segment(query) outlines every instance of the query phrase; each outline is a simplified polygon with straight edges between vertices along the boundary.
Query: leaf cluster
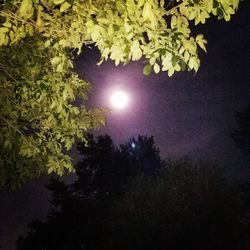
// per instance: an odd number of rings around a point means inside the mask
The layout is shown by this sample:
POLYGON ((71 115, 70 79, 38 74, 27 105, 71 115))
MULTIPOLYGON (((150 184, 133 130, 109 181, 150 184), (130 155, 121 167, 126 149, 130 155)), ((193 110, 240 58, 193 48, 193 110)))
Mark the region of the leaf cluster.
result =
POLYGON ((79 79, 77 75, 73 73, 73 60, 72 51, 80 52, 84 45, 94 44, 99 50, 101 54, 100 63, 109 59, 114 60, 115 64, 125 63, 143 58, 147 61, 143 71, 147 76, 153 69, 155 73, 166 70, 169 76, 181 70, 194 70, 196 73, 200 65, 198 54, 199 47, 205 51, 207 42, 202 34, 192 35, 190 24, 194 19, 195 24, 204 23, 212 15, 228 21, 238 8, 238 0, 178 0, 169 2, 153 0, 15 0, 4 0, 0 7, 0 125, 0 143, 1 147, 0 172, 0 184, 12 183, 11 179, 19 179, 16 183, 21 183, 27 178, 44 172, 62 174, 65 169, 72 171, 72 163, 70 158, 65 152, 71 148, 77 138, 86 141, 86 131, 104 124, 103 111, 99 109, 89 110, 84 105, 90 86, 86 81, 79 79), (82 98, 82 107, 76 104, 77 97, 82 98))

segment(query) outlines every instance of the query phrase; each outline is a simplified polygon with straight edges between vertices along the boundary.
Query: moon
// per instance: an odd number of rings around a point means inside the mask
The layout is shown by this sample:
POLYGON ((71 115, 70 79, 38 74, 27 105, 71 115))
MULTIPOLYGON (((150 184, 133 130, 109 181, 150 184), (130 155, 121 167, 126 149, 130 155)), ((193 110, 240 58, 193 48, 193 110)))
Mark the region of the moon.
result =
POLYGON ((129 100, 127 93, 123 91, 119 90, 120 91, 115 91, 111 96, 111 104, 114 108, 118 109, 122 109, 126 107, 128 104, 128 98, 129 100))

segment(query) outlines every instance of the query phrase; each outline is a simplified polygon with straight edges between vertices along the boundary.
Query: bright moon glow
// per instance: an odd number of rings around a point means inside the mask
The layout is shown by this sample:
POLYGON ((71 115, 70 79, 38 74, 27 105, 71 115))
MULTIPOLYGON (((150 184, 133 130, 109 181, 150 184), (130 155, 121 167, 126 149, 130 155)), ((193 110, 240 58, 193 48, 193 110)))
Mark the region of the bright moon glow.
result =
POLYGON ((112 106, 118 109, 121 109, 126 107, 128 103, 128 98, 127 94, 123 91, 117 91, 113 93, 111 97, 111 102, 112 106))

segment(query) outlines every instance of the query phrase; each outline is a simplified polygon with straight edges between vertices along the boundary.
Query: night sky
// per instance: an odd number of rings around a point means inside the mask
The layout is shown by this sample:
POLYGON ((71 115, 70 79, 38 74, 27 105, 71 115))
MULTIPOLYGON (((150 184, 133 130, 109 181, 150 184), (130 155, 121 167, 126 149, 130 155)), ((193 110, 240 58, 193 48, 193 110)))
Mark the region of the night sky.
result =
MULTIPOLYGON (((208 54, 201 53, 201 67, 196 75, 192 72, 177 73, 173 77, 169 78, 166 73, 154 74, 148 77, 142 75, 143 61, 131 63, 126 66, 115 67, 113 62, 107 62, 99 66, 95 66, 100 56, 95 49, 84 49, 82 55, 78 56, 75 62, 75 68, 80 76, 92 83, 93 87, 88 100, 89 107, 99 106, 111 108, 109 104, 109 98, 112 91, 117 88, 122 89, 129 93, 130 101, 127 108, 119 111, 111 110, 107 118, 107 126, 94 134, 107 133, 112 136, 116 144, 122 143, 131 137, 139 134, 148 135, 153 135, 163 158, 187 156, 197 159, 211 159, 220 163, 224 167, 228 177, 234 180, 247 181, 250 177, 250 158, 244 157, 234 145, 229 133, 235 127, 234 113, 245 108, 250 101, 250 18, 250 3, 246 1, 241 4, 238 12, 229 23, 222 21, 212 20, 206 25, 200 28, 195 28, 196 32, 203 32, 208 40, 208 54)), ((3 230, 0 242, 4 250, 14 250, 15 241, 19 234, 25 232, 26 223, 34 219, 44 219, 49 208, 49 194, 43 186, 47 178, 31 181, 15 192, 4 189, 0 193, 0 226, 3 230)))

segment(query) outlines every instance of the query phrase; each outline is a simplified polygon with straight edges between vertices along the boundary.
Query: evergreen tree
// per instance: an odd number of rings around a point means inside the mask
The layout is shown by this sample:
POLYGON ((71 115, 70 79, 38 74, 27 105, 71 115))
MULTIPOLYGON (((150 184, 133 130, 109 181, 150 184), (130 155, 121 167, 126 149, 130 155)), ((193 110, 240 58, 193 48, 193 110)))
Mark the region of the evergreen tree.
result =
POLYGON ((82 156, 82 160, 76 165, 76 180, 68 186, 58 179, 52 179, 48 187, 52 192, 53 198, 52 200, 53 208, 49 215, 46 223, 38 222, 34 222, 29 225, 29 233, 27 237, 19 237, 17 250, 40 250, 44 249, 49 250, 70 250, 91 249, 95 250, 108 248, 109 223, 111 218, 113 202, 122 198, 128 188, 130 180, 136 176, 141 175, 156 178, 164 164, 159 155, 159 150, 155 147, 153 137, 140 136, 133 138, 127 143, 120 146, 120 148, 115 147, 110 137, 106 135, 95 138, 89 134, 88 139, 88 146, 82 143, 78 144, 78 148, 82 156))

